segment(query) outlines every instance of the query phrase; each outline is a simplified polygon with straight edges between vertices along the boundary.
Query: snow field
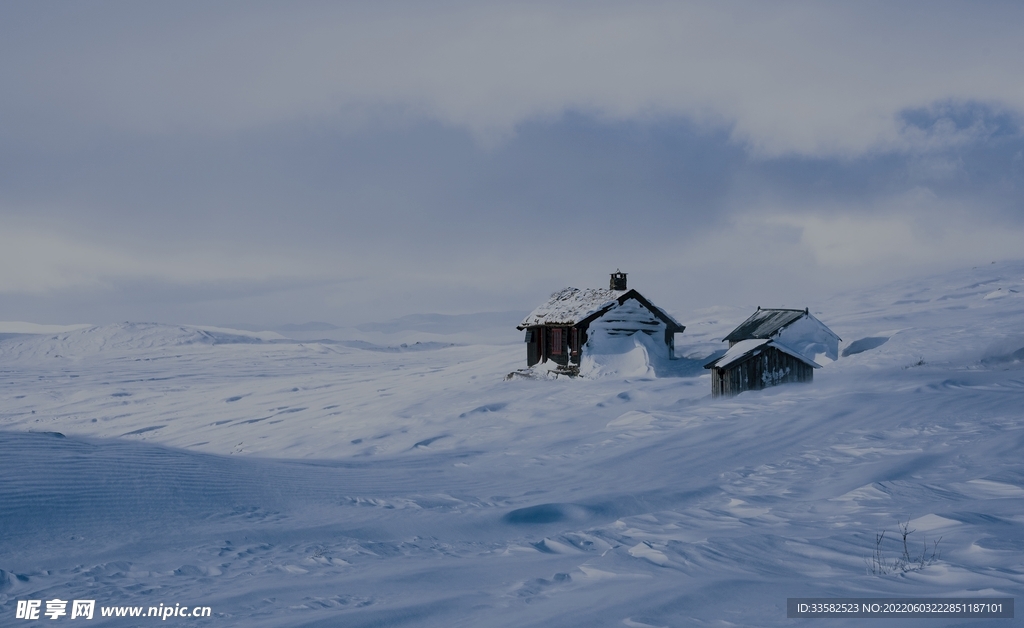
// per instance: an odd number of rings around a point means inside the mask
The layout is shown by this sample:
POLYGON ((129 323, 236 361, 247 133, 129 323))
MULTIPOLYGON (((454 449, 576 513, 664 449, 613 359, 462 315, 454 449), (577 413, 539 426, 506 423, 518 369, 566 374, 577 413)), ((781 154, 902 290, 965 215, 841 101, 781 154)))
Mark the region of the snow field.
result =
MULTIPOLYGON (((0 617, 13 617, 16 599, 96 598, 98 604, 202 603, 215 611, 205 625, 297 626, 340 625, 570 626, 793 625, 785 616, 786 596, 1019 596, 1024 587, 1024 373, 1018 353, 1024 346, 1024 262, 996 264, 831 299, 810 310, 843 338, 842 350, 878 337, 815 373, 815 380, 713 401, 701 363, 750 311, 720 308, 695 313, 678 341, 674 377, 625 377, 611 373, 592 379, 502 380, 526 361, 523 344, 457 346, 425 351, 381 352, 328 343, 271 342, 270 338, 176 326, 112 326, 4 336, 0 346, 0 617), (940 538, 941 559, 919 571, 881 575, 866 573, 876 534, 887 529, 884 553, 894 559, 902 550, 895 540, 896 521, 911 519, 912 542, 922 546, 940 538)), ((962 620, 902 620, 900 626, 968 625, 962 620)))

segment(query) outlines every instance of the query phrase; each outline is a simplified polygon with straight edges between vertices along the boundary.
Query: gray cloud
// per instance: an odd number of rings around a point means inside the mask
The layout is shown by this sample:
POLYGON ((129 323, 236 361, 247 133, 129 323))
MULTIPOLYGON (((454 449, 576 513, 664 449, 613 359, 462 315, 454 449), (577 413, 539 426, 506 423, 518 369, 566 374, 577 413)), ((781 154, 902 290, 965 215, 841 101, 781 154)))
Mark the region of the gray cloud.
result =
POLYGON ((653 115, 682 115, 731 128, 734 138, 765 154, 855 154, 878 148, 901 148, 915 141, 903 135, 898 113, 948 99, 997 103, 1022 111, 1020 59, 1024 50, 1017 28, 1024 10, 1018 3, 988 3, 983 11, 969 3, 938 3, 927 8, 906 4, 809 5, 805 3, 750 4, 592 3, 404 3, 290 3, 286 5, 178 3, 171 5, 94 4, 76 7, 39 4, 7 5, 1 57, 5 110, 38 113, 76 127, 83 124, 141 133, 228 132, 306 118, 342 118, 355 124, 381 106, 391 106, 470 130, 483 139, 507 137, 522 121, 577 110, 614 120, 653 115))
POLYGON ((1018 5, 934 5, 928 14, 909 6, 593 4, 456 5, 294 4, 175 4, 5 5, 0 12, 0 178, 0 317, 65 322, 125 319, 273 323, 316 319, 347 323, 428 311, 522 310, 562 285, 598 285, 618 266, 668 306, 684 310, 714 303, 807 303, 829 291, 891 275, 1018 254, 1024 239, 1024 157, 1018 5))

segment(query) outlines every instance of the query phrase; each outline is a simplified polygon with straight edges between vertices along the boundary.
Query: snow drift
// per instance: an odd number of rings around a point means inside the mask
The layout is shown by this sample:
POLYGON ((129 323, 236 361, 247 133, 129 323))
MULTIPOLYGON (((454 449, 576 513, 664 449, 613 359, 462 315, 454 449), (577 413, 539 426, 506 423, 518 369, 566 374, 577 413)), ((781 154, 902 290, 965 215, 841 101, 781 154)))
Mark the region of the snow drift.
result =
MULTIPOLYGON (((889 338, 872 348, 849 353, 817 372, 813 385, 776 387, 711 401, 707 376, 651 377, 643 361, 657 361, 641 335, 617 339, 623 362, 596 378, 502 380, 522 362, 522 346, 469 345, 433 351, 382 352, 325 343, 221 342, 184 327, 117 326, 94 332, 0 339, 0 461, 0 618, 12 620, 18 599, 96 599, 98 604, 198 603, 214 608, 208 626, 548 626, 697 625, 786 626, 787 596, 1022 596, 1024 589, 1024 465, 1024 364, 1019 359, 1024 263, 1016 261, 892 284, 827 300, 822 317, 844 339, 889 338), (941 559, 919 570, 876 576, 866 568, 879 532, 888 530, 881 552, 897 557, 896 520, 910 521, 915 547, 941 538, 941 559), (61 360, 43 350, 57 343, 77 360, 61 360)), ((681 356, 704 355, 749 312, 723 309, 692 318, 678 348, 681 356)), ((964 620, 906 620, 907 627, 962 625, 964 620)))

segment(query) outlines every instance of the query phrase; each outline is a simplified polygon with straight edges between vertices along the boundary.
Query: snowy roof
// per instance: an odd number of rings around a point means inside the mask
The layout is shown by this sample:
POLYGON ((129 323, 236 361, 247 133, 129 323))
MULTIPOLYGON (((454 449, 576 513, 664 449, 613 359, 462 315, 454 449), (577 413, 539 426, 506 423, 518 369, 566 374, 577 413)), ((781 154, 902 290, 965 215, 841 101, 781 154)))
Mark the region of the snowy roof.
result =
POLYGON ((768 338, 781 329, 792 323, 808 313, 806 310, 784 309, 760 309, 737 327, 723 341, 740 341, 750 339, 764 339, 768 338))
POLYGON ((537 308, 526 317, 519 326, 520 329, 532 326, 545 325, 562 325, 571 326, 615 304, 619 298, 628 291, 605 289, 580 289, 569 287, 551 295, 548 301, 537 308))
POLYGON ((705 368, 724 368, 752 354, 756 354, 759 348, 771 346, 816 368, 821 368, 818 364, 781 344, 768 339, 747 339, 739 341, 734 345, 721 357, 705 365, 705 368))

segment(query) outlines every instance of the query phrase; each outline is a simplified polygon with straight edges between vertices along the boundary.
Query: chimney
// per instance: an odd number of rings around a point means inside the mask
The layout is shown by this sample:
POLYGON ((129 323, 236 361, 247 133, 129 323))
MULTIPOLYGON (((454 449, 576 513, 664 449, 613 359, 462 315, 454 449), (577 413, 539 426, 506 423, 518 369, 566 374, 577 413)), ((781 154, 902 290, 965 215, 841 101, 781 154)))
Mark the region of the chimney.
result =
POLYGON ((620 272, 617 268, 616 272, 611 274, 610 279, 610 290, 619 290, 623 291, 627 290, 627 274, 620 272))

